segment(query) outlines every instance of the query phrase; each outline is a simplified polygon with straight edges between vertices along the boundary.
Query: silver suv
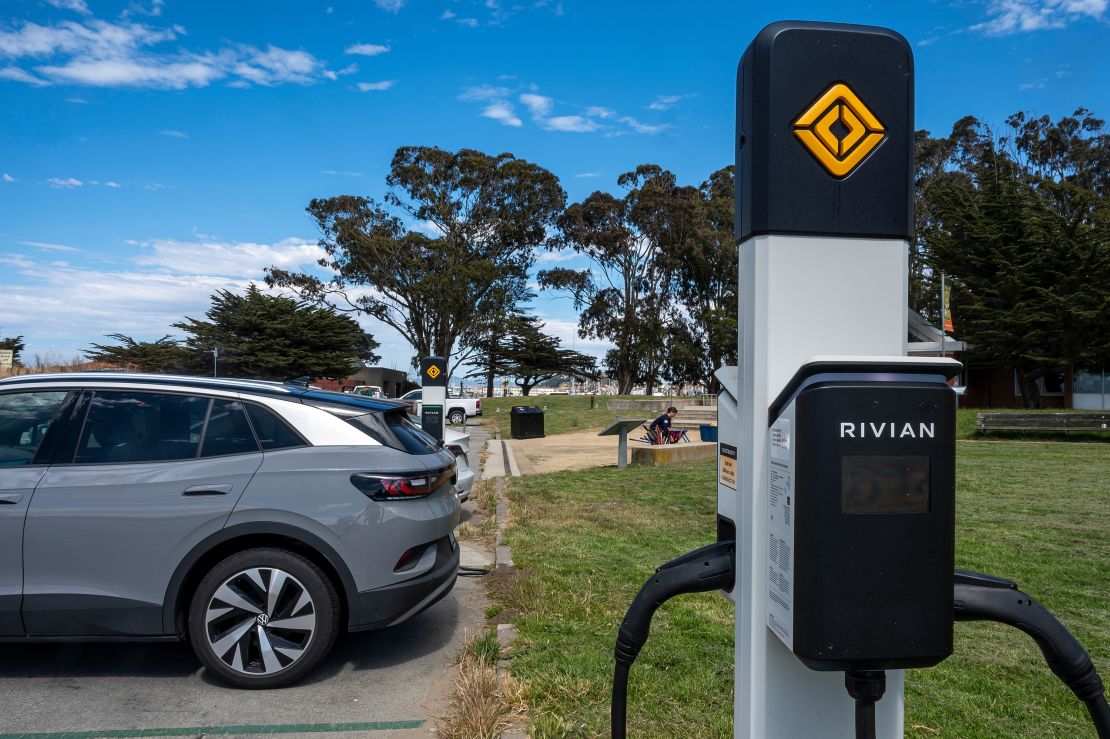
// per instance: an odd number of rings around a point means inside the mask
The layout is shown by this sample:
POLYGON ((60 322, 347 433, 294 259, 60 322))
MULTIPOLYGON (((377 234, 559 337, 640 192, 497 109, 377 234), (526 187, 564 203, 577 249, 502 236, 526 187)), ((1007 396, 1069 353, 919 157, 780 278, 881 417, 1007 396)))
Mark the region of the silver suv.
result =
POLYGON ((0 381, 0 640, 188 639, 202 663, 224 681, 243 688, 276 688, 301 678, 329 652, 340 631, 386 627, 404 621, 447 595, 455 581, 460 552, 452 534, 458 520, 454 456, 407 419, 404 403, 316 390, 297 384, 100 372, 12 377, 0 381))

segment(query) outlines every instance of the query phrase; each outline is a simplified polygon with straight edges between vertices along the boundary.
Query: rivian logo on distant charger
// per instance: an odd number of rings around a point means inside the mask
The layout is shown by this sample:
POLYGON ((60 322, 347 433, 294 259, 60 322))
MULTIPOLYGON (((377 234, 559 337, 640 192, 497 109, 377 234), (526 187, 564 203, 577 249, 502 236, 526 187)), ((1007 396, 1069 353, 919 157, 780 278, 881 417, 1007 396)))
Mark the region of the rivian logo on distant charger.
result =
POLYGON ((878 119, 846 84, 836 82, 820 98, 804 111, 794 123, 794 133, 802 144, 833 177, 843 178, 850 174, 885 138, 885 128, 878 119))
POLYGON ((442 373, 439 367, 433 364, 427 370, 427 375, 434 380, 442 373))

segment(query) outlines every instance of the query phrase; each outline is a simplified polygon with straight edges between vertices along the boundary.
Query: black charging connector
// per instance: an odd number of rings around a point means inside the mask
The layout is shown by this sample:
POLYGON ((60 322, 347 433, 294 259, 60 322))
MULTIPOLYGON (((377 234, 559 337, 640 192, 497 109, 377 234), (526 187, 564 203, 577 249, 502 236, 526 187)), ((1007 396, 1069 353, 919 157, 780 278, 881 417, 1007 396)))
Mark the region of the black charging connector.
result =
POLYGON ((647 640, 653 615, 661 604, 674 597, 682 594, 732 588, 735 577, 735 542, 730 540, 715 543, 683 555, 659 567, 640 590, 626 613, 619 630, 615 650, 615 667, 611 709, 611 726, 613 739, 624 739, 626 730, 627 687, 629 669, 647 640))
POLYGON ((1013 626, 1030 636, 1037 644, 1051 670, 1086 706, 1091 716, 1100 739, 1110 739, 1110 707, 1107 702, 1102 681, 1089 655, 1076 639, 1051 613, 1032 597, 1018 589, 1015 582, 965 570, 956 570, 954 580, 954 618, 958 621, 990 620, 1013 626))

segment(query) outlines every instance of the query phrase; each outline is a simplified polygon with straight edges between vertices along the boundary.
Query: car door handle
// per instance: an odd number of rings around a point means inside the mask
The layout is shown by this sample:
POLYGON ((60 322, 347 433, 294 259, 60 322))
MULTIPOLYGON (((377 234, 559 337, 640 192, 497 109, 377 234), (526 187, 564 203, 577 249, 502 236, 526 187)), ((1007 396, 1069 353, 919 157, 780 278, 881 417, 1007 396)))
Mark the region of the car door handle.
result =
POLYGON ((9 494, 0 494, 0 505, 7 504, 18 504, 22 500, 23 494, 11 493, 9 494))
POLYGON ((213 485, 197 485, 186 488, 183 493, 184 496, 204 496, 225 495, 231 492, 233 485, 229 484, 217 484, 213 485))

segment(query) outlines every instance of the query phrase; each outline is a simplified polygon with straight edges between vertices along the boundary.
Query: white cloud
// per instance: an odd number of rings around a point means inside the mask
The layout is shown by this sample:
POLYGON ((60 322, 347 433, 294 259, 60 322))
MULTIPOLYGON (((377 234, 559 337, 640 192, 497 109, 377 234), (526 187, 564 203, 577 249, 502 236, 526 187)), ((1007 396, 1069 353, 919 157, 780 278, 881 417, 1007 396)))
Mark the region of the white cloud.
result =
POLYGON ((121 17, 126 18, 132 15, 140 15, 154 17, 160 16, 164 8, 165 0, 151 0, 149 7, 145 7, 137 2, 133 2, 122 12, 121 17))
POLYGON ((547 130, 565 132, 586 133, 596 131, 600 129, 600 125, 595 121, 585 117, 576 115, 570 115, 566 116, 557 116, 543 119, 539 121, 540 125, 547 130))
POLYGON ((265 51, 250 47, 243 47, 247 58, 234 66, 233 72, 246 80, 264 86, 272 86, 289 82, 301 84, 311 84, 315 79, 315 74, 323 68, 323 64, 310 53, 302 51, 292 51, 269 45, 265 51))
POLYGON ((69 10, 86 15, 92 14, 85 0, 46 0, 48 4, 58 9, 69 10))
POLYGON ((554 263, 569 260, 578 256, 576 252, 572 251, 545 251, 536 258, 537 263, 554 263))
POLYGON ((668 124, 645 124, 629 116, 620 117, 621 122, 626 124, 631 130, 637 133, 655 135, 672 127, 668 124))
POLYGON ((444 235, 444 231, 435 222, 428 220, 420 221, 412 225, 412 229, 433 238, 438 238, 444 235))
POLYGON ((65 103, 66 102, 73 104, 88 104, 88 101, 86 99, 78 97, 70 97, 65 99, 65 103))
POLYGON ((391 50, 389 46, 373 44, 360 43, 351 46, 345 49, 345 53, 351 55, 361 55, 371 57, 387 53, 391 50))
POLYGON ((1026 91, 1032 89, 1042 89, 1046 88, 1047 78, 1041 78, 1034 81, 1021 84, 1017 87, 1019 91, 1026 91))
POLYGON ((262 244, 250 242, 222 242, 218 241, 184 242, 173 240, 157 240, 143 243, 143 253, 131 260, 132 264, 183 274, 195 274, 198 268, 210 276, 249 278, 260 278, 264 268, 272 265, 284 268, 291 268, 312 264, 324 256, 322 248, 314 241, 298 238, 288 238, 274 244, 262 244))
MULTIPOLYGON (((532 123, 547 131, 578 133, 605 132, 607 136, 623 135, 629 133, 654 134, 670 128, 670 124, 651 124, 643 123, 629 116, 621 116, 612 109, 601 105, 577 106, 584 114, 568 114, 554 115, 558 104, 554 98, 538 93, 538 87, 532 84, 518 84, 515 91, 508 87, 480 84, 464 88, 457 98, 462 101, 484 103, 480 115, 513 127, 520 127, 525 124, 517 115, 512 97, 526 108, 532 123)), ((498 79, 514 79, 504 76, 498 79)))
MULTIPOLYGON (((210 296, 220 288, 241 292, 252 282, 260 282, 267 266, 275 265, 294 270, 311 269, 323 254, 316 242, 299 238, 288 238, 273 244, 203 240, 192 242, 160 240, 140 243, 113 262, 100 257, 88 264, 50 261, 22 254, 0 254, 0 295, 0 324, 13 333, 34 336, 33 352, 51 349, 77 353, 107 334, 119 332, 139 338, 156 338, 173 331, 170 325, 186 316, 200 317, 210 305, 210 296)), ((390 344, 393 356, 402 356, 406 365, 411 352, 401 344, 390 344)), ((395 341, 376 324, 369 326, 384 343, 395 341)))
POLYGON ((2 178, 3 182, 9 183, 19 181, 8 173, 2 173, 2 178))
POLYGON ((169 129, 163 129, 159 131, 160 135, 168 137, 177 138, 188 139, 189 135, 186 133, 181 131, 169 129))
POLYGON ((594 172, 584 172, 586 173, 581 173, 573 175, 576 178, 595 178, 600 176, 600 173, 594 172))
POLYGON ((51 187, 63 189, 70 189, 80 187, 84 184, 82 181, 75 178, 70 177, 68 178, 50 178, 46 181, 51 185, 51 187))
POLYGON ((357 84, 357 88, 362 92, 375 91, 382 91, 390 89, 396 84, 396 80, 385 80, 371 83, 367 82, 361 82, 357 84))
POLYGON ((478 27, 479 23, 478 18, 468 17, 458 18, 457 17, 456 22, 462 25, 472 28, 478 27))
POLYGON ((553 109, 554 103, 552 98, 534 93, 524 93, 519 96, 519 101, 529 108, 533 118, 541 118, 550 114, 553 109))
POLYGON ((498 121, 505 125, 513 127, 521 127, 522 123, 521 119, 515 115, 513 106, 507 102, 502 101, 492 103, 484 109, 481 115, 498 121))
POLYGON ((452 19, 456 17, 455 13, 449 9, 445 9, 439 19, 441 20, 448 20, 452 19))
POLYGON ((457 99, 470 102, 490 100, 506 100, 510 94, 509 88, 492 86, 487 84, 468 87, 461 92, 457 99))
POLYGON ((80 250, 74 247, 67 245, 43 242, 27 241, 20 241, 19 244, 43 250, 50 251, 73 252, 79 252, 80 250))
POLYGON ((332 176, 355 177, 359 177, 363 176, 363 172, 353 171, 345 171, 329 170, 325 170, 321 173, 332 176))
MULTIPOLYGON (((66 21, 49 27, 27 21, 14 31, 0 30, 0 56, 32 63, 31 68, 12 66, 0 71, 0 77, 39 86, 52 83, 64 83, 106 87, 132 87, 174 89, 206 86, 217 80, 230 78, 229 85, 241 87, 253 84, 268 86, 287 83, 311 84, 325 77, 324 64, 309 52, 290 50, 270 45, 263 49, 247 45, 227 46, 217 51, 194 52, 182 49, 175 52, 156 51, 153 47, 185 36, 185 29, 178 25, 160 28, 129 22, 110 23, 102 20, 91 19, 81 22, 66 21)), ((161 8, 156 2, 152 9, 161 8)))
POLYGON ((683 94, 681 95, 664 95, 658 96, 646 107, 651 110, 662 111, 668 110, 676 106, 681 100, 696 96, 693 94, 683 94))
POLYGON ((406 5, 406 0, 374 0, 375 4, 381 9, 393 13, 397 13, 406 5))
POLYGON ((106 181, 104 184, 107 188, 118 189, 122 187, 121 185, 113 181, 106 181))
POLYGON ((325 10, 325 14, 330 14, 334 13, 334 7, 332 6, 328 6, 325 10))
POLYGON ((35 76, 16 66, 0 67, 0 79, 5 79, 13 81, 26 83, 36 87, 47 86, 49 82, 35 76))
POLYGON ((1108 0, 991 0, 988 9, 988 20, 971 26, 970 30, 977 31, 989 36, 1001 36, 1024 32, 1063 28, 1072 23, 1084 19, 1101 19, 1107 8, 1108 0))

